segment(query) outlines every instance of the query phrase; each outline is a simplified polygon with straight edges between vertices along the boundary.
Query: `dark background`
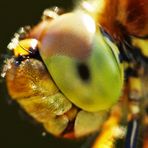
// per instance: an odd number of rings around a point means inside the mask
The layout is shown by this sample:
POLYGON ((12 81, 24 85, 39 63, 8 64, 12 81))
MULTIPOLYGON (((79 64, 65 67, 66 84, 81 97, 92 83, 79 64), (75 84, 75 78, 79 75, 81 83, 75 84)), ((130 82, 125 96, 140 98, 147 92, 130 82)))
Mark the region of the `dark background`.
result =
MULTIPOLYGON (((45 136, 41 135, 44 131, 43 128, 27 116, 19 107, 16 103, 11 101, 6 88, 4 79, 0 78, 0 148, 57 148, 78 148, 83 147, 83 148, 87 145, 86 141, 82 140, 72 141, 54 138, 54 137, 48 134, 45 136)), ((40 19, 43 10, 52 6, 59 6, 64 8, 69 11, 72 7, 72 0, 39 0, 41 1, 25 0, 20 1, 18 0, 4 0, 0 2, 0 69, 1 69, 4 58, 7 53, 7 45, 10 41, 13 35, 19 27, 26 25, 32 25, 37 23, 40 19)))

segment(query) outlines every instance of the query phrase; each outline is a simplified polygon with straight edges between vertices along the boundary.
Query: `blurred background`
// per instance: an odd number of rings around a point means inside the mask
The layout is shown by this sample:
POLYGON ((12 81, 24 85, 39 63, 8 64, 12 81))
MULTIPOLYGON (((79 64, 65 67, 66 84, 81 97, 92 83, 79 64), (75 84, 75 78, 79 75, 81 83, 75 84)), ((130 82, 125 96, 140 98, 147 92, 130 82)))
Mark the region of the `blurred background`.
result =
MULTIPOLYGON (((11 101, 6 88, 4 79, 0 78, 0 148, 8 148, 12 147, 17 148, 59 148, 67 148, 71 147, 72 148, 84 148, 88 147, 89 143, 86 143, 86 140, 81 140, 73 141, 61 139, 54 138, 54 137, 44 132, 43 128, 34 121, 23 112, 16 103, 11 101)), ((52 6, 59 6, 67 10, 71 9, 73 5, 72 0, 39 0, 41 1, 25 0, 21 1, 17 0, 9 1, 11 0, 5 0, 0 2, 0 20, 1 18, 0 25, 0 70, 3 64, 3 61, 7 54, 7 45, 19 27, 27 25, 33 25, 39 22, 42 14, 43 10, 52 6)))

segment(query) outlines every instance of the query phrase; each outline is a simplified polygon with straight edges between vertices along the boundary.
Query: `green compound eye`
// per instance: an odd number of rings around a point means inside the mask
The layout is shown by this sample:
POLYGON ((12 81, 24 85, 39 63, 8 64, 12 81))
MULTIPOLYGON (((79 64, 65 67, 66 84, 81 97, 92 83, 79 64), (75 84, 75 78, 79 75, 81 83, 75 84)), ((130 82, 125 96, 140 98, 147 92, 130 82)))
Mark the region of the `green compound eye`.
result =
MULTIPOLYGON (((109 109, 114 103, 116 103, 121 93, 123 82, 123 70, 118 58, 118 50, 116 46, 109 40, 103 36, 99 30, 95 31, 93 35, 88 35, 90 34, 89 30, 83 22, 81 23, 82 18, 83 20, 83 15, 73 14, 73 22, 79 22, 79 29, 75 29, 71 28, 71 24, 67 26, 66 20, 70 21, 71 17, 71 13, 64 16, 51 25, 51 29, 49 27, 49 31, 46 36, 42 41, 43 45, 48 42, 49 49, 43 46, 41 48, 41 54, 48 69, 53 79, 63 94, 72 102, 77 106, 82 109, 86 111, 96 112, 97 111, 109 109), (51 31, 54 32, 54 27, 57 22, 63 25, 66 24, 66 29, 65 34, 63 33, 64 27, 62 27, 54 33, 50 34, 51 31), (83 39, 83 34, 81 34, 80 27, 85 32, 85 36, 83 39), (59 40, 59 46, 54 44, 58 42, 54 40, 59 40), (65 44, 65 41, 69 42, 67 46, 61 44, 65 44), (86 40, 91 42, 87 45, 86 40), (71 29, 68 33, 68 27, 71 29), (77 50, 73 48, 77 46, 77 50), (83 49, 84 46, 87 49, 83 49), (82 53, 81 50, 85 50, 82 53), (75 42, 72 41, 75 40, 75 42), (74 45, 73 44, 78 44, 74 45)), ((74 27, 77 28, 78 26, 74 27)), ((87 21, 84 22, 87 23, 87 21)))

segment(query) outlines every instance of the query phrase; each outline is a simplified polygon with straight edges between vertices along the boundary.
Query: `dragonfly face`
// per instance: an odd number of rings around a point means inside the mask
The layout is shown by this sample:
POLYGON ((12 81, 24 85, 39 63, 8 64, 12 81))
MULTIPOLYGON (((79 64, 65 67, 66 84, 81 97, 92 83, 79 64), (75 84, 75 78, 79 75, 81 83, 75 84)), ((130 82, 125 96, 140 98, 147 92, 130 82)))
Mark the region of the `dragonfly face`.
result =
MULTIPOLYGON (((135 46, 143 49, 142 53, 147 56, 146 43, 134 37, 132 39, 129 45, 129 42, 124 43, 120 41, 123 36, 118 40, 112 33, 112 31, 105 25, 104 27, 114 37, 114 39, 108 34, 104 30, 98 23, 99 18, 88 11, 84 11, 83 9, 78 8, 72 12, 59 15, 54 12, 56 11, 47 11, 41 22, 33 28, 17 33, 12 41, 9 45, 9 48, 12 48, 14 55, 5 66, 7 87, 12 99, 15 99, 33 118, 42 123, 47 131, 57 136, 70 137, 82 137, 100 129, 105 121, 108 117, 108 112, 114 105, 118 103, 119 99, 122 95, 125 83, 124 82, 125 73, 127 75, 129 83, 136 84, 128 86, 131 94, 129 98, 133 101, 130 106, 132 119, 139 113, 135 109, 138 105, 134 102, 135 96, 139 99, 141 94, 139 80, 136 79, 140 72, 136 68, 139 66, 135 59, 135 53, 131 52, 131 51, 127 53, 126 47, 135 46), (130 58, 126 55, 130 53, 130 58)), ((117 125, 121 117, 120 114, 122 112, 119 107, 115 107, 109 117, 109 124, 114 123, 117 125)))
POLYGON ((23 33, 18 33, 9 45, 10 48, 12 46, 14 54, 14 59, 11 64, 11 68, 7 71, 6 76, 7 84, 9 92, 13 99, 17 100, 26 111, 39 121, 44 123, 45 127, 50 130, 50 124, 60 124, 54 128, 60 128, 56 131, 50 131, 57 135, 61 134, 68 125, 69 122, 75 122, 73 127, 77 136, 85 135, 84 131, 79 132, 82 125, 78 122, 91 122, 84 116, 87 116, 94 119, 96 123, 86 132, 86 134, 98 128, 104 119, 104 115, 99 117, 102 112, 105 112, 117 102, 120 95, 123 83, 123 70, 119 60, 119 52, 117 46, 104 36, 100 29, 96 24, 92 17, 82 11, 76 11, 78 12, 68 13, 51 20, 46 19, 39 25, 47 24, 40 36, 33 33, 34 29, 31 30, 24 35, 24 38, 20 38, 23 33), (36 35, 36 39, 31 36, 36 35), (70 118, 67 114, 72 114, 70 118), (58 28, 58 24, 61 24, 58 28), (97 115, 99 119, 96 119, 97 115), (113 86, 113 91, 111 88, 113 86))

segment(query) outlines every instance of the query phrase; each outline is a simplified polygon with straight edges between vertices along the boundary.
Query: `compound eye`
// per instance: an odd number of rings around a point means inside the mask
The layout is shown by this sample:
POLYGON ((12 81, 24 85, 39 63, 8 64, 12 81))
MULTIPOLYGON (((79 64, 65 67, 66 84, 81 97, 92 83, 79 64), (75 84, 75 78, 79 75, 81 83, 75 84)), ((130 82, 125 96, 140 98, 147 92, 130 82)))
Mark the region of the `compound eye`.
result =
MULTIPOLYGON (((110 46, 105 40, 103 36, 99 30, 92 34, 85 28, 88 24, 83 25, 83 23, 79 25, 79 30, 77 29, 78 26, 70 26, 65 23, 71 19, 67 13, 67 16, 64 16, 60 21, 61 26, 66 25, 68 28, 66 33, 64 34, 62 26, 59 30, 56 27, 54 31, 54 26, 56 26, 58 21, 55 22, 49 30, 46 37, 42 41, 41 45, 43 45, 40 52, 43 59, 53 79, 63 94, 72 102, 77 106, 82 109, 93 112, 109 109, 114 103, 116 103, 121 93, 123 81, 122 71, 123 71, 117 56, 117 50, 115 45, 110 46), (63 39, 59 40, 59 36, 62 34, 63 39), (48 46, 43 44, 48 40, 48 46), (84 38, 80 38, 82 37, 84 31, 85 33, 84 38), (68 43, 68 45, 65 44, 66 40, 68 43), (53 31, 51 36, 50 31, 53 31), (89 41, 89 44, 85 41, 89 41), (57 39, 60 43, 58 44, 57 39), (64 44, 64 46, 60 46, 64 44), (73 47, 77 47, 76 49, 73 47), (53 44, 57 43, 56 45, 53 44)), ((79 22, 83 19, 81 14, 73 13, 73 18, 75 22, 79 22)))

